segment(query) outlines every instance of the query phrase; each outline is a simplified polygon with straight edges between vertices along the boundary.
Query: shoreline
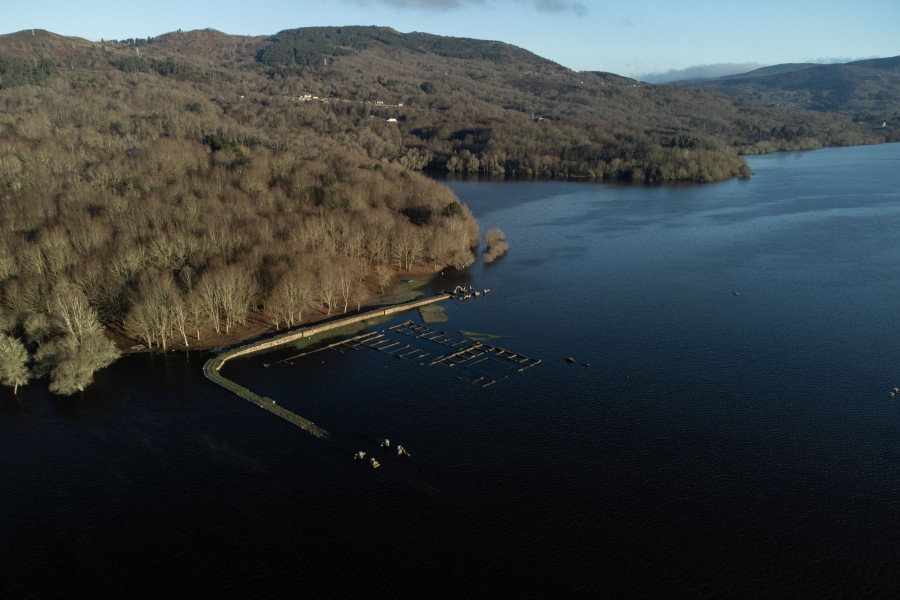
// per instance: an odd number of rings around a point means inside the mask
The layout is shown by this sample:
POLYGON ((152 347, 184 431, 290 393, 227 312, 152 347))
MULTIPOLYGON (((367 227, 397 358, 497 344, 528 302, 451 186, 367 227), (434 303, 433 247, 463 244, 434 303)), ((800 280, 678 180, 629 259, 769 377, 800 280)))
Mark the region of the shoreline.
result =
POLYGON ((361 305, 359 310, 327 313, 319 307, 308 308, 309 317, 290 327, 275 328, 262 312, 254 311, 248 314, 246 325, 234 325, 229 333, 217 333, 210 329, 201 329, 201 339, 189 334, 189 345, 185 345, 182 338, 169 338, 166 350, 156 345, 152 348, 130 336, 121 325, 107 326, 107 332, 124 356, 138 354, 196 351, 222 352, 232 348, 304 328, 314 327, 372 311, 418 300, 425 295, 424 289, 446 266, 433 269, 427 267, 397 273, 396 278, 397 283, 383 296, 379 294, 378 287, 370 282, 365 283, 369 293, 366 298, 367 304, 361 305))
POLYGON ((220 370, 229 360, 255 353, 270 350, 293 342, 300 339, 311 338, 319 334, 350 325, 388 316, 451 299, 452 294, 442 293, 432 297, 404 302, 390 306, 366 311, 353 316, 340 318, 308 327, 301 326, 283 334, 264 338, 258 341, 239 345, 223 352, 207 360, 204 364, 202 371, 207 380, 233 393, 259 407, 299 427, 317 438, 329 438, 329 433, 311 421, 277 404, 275 400, 261 396, 220 374, 220 370))

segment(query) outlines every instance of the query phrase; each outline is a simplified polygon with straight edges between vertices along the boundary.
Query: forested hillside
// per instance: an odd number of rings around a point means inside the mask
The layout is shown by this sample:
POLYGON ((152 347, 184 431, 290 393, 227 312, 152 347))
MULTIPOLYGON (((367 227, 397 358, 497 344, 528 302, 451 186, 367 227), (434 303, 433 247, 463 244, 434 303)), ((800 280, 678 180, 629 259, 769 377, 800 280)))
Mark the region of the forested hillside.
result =
POLYGON ((396 163, 374 159, 310 128, 307 115, 265 95, 241 92, 238 72, 230 75, 142 57, 138 68, 130 69, 132 54, 44 34, 54 67, 39 75, 20 69, 25 82, 0 89, 0 284, 4 298, 0 314, 0 376, 7 385, 25 384, 32 374, 52 376, 51 390, 66 394, 85 388, 94 372, 119 355, 104 329, 111 327, 150 347, 182 347, 219 338, 253 313, 277 327, 296 324, 311 316, 358 309, 371 292, 390 284, 392 273, 418 268, 471 265, 478 225, 448 189, 396 163), (34 356, 31 373, 21 367, 29 362, 23 348, 34 356))
POLYGON ((843 113, 865 126, 884 129, 882 136, 891 141, 900 140, 900 74, 900 57, 872 59, 841 64, 819 64, 777 65, 742 74, 719 78, 685 81, 678 84, 688 87, 710 89, 734 96, 786 107, 843 113))
POLYGON ((372 115, 397 119, 398 138, 395 144, 374 128, 349 127, 339 118, 322 128, 324 133, 343 136, 347 143, 360 145, 371 156, 403 161, 409 168, 513 176, 534 176, 630 181, 708 181, 748 174, 740 155, 882 141, 882 137, 852 123, 850 118, 774 107, 697 90, 643 84, 608 73, 574 72, 516 47, 489 41, 448 38, 419 33, 401 34, 386 28, 347 27, 288 30, 260 43, 255 64, 242 67, 265 75, 272 85, 266 89, 289 96, 297 91, 339 101, 348 117, 372 115), (370 108, 360 115, 359 103, 370 108))
POLYGON ((252 317, 280 327, 335 312, 355 311, 371 294, 384 291, 394 273, 472 264, 479 226, 448 189, 423 176, 420 171, 634 181, 708 181, 749 174, 742 153, 883 141, 845 117, 770 107, 708 91, 649 86, 607 73, 576 73, 508 44, 394 32, 389 29, 351 27, 289 30, 270 37, 246 38, 209 31, 177 32, 150 39, 95 42, 35 30, 0 36, 0 288, 0 382, 15 387, 35 376, 51 376, 51 390, 68 395, 86 387, 94 371, 115 359, 120 350, 111 340, 110 331, 151 349, 214 343, 252 317))

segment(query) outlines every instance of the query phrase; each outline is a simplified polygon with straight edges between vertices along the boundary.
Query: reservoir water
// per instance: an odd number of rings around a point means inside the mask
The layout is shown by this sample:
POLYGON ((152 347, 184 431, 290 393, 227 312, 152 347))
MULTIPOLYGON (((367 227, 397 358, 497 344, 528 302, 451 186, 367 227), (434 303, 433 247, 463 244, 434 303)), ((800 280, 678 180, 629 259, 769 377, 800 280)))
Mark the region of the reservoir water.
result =
MULTIPOLYGON (((456 377, 452 367, 424 366, 373 350, 322 351, 288 363, 294 348, 229 362, 225 375, 328 429, 332 437, 319 440, 203 379, 203 353, 127 357, 99 374, 94 385, 80 397, 55 398, 41 381, 0 398, 0 598, 182 596, 211 593, 256 597, 458 597, 479 591, 494 597, 896 597, 900 591, 900 401, 888 395, 900 382, 900 144, 751 157, 752 178, 705 185, 655 187, 549 182, 446 182, 486 228, 501 227, 511 251, 496 263, 436 278, 434 290, 466 285, 493 290, 481 298, 445 304, 448 321, 430 326, 543 361, 522 373, 508 369, 494 385, 482 387, 456 377), (409 449, 406 459, 377 447, 383 436, 409 449), (362 449, 383 463, 376 471, 352 460, 362 449)), ((421 316, 413 311, 371 328, 380 331, 421 316)))

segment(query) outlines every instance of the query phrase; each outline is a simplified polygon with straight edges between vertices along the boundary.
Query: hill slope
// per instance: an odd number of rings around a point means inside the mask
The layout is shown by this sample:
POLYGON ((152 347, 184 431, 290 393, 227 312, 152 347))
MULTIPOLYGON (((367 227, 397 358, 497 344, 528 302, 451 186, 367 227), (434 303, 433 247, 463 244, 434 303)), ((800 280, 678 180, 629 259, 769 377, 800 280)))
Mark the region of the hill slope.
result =
POLYGON ((226 116, 233 110, 234 99, 243 94, 270 114, 267 118, 313 130, 377 160, 397 161, 408 169, 532 176, 644 181, 713 180, 739 175, 747 171, 740 154, 885 141, 885 133, 868 131, 844 117, 792 110, 681 87, 648 85, 610 74, 572 71, 524 50, 501 42, 442 37, 423 33, 402 34, 383 26, 290 29, 269 37, 245 38, 210 30, 172 33, 149 39, 96 44, 41 32, 32 37, 26 32, 0 37, 0 57, 15 53, 31 62, 13 69, 0 65, 0 86, 42 82, 56 64, 54 75, 74 85, 121 85, 121 73, 155 77, 159 86, 171 85, 173 77, 185 82, 218 81, 215 99, 206 94, 196 102, 213 101, 226 116))
POLYGON ((827 64, 778 65, 724 78, 684 81, 677 84, 687 87, 709 89, 744 98, 787 107, 843 113, 876 126, 886 120, 896 123, 900 112, 900 57, 858 61, 842 64, 827 64))

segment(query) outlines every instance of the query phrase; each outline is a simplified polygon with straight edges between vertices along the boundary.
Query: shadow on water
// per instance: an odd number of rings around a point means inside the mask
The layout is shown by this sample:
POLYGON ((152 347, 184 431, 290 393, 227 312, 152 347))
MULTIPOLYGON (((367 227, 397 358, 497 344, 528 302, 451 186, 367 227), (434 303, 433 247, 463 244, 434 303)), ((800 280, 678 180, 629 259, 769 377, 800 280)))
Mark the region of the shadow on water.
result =
POLYGON ((13 424, 21 424, 26 422, 35 416, 35 405, 34 396, 23 389, 17 394, 5 394, 0 397, 0 421, 7 422, 13 424))
POLYGON ((434 295, 443 291, 451 292, 458 286, 462 286, 466 287, 473 284, 473 273, 469 270, 459 270, 452 267, 447 267, 428 281, 424 288, 426 295, 434 295))
POLYGON ((59 416, 69 420, 85 423, 93 422, 99 416, 111 413, 118 409, 120 402, 120 398, 113 395, 96 395, 88 392, 79 392, 70 396, 61 397, 56 395, 51 396, 51 403, 54 410, 59 416))

